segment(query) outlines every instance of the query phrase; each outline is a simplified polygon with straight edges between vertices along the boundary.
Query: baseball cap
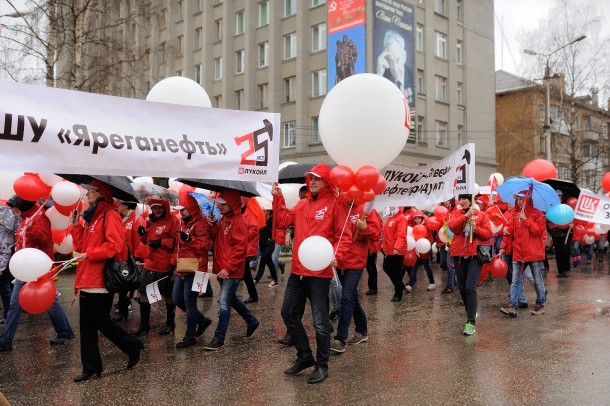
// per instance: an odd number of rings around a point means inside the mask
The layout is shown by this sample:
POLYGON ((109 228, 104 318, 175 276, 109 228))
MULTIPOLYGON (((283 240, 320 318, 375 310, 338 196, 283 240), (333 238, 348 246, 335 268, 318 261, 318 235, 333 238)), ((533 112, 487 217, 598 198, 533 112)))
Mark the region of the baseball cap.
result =
POLYGON ((161 203, 153 203, 149 205, 151 206, 149 207, 159 206, 163 206, 163 204, 161 203))
POLYGON ((217 203, 221 204, 225 204, 227 203, 226 200, 223 199, 219 197, 217 197, 216 200, 217 203))
POLYGON ((183 205, 177 205, 173 207, 175 210, 181 210, 185 208, 183 205))

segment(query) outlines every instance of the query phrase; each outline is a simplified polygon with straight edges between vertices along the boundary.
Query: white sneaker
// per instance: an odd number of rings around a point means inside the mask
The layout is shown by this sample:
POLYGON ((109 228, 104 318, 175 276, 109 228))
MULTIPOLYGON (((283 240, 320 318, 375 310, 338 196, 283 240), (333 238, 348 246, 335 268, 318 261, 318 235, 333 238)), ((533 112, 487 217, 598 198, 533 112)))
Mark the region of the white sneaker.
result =
POLYGON ((436 284, 429 284, 429 286, 427 288, 428 291, 430 291, 434 290, 436 286, 434 285, 436 284))
POLYGON ((410 285, 406 285, 405 287, 405 291, 407 292, 411 292, 412 291, 412 287, 410 285))
POLYGON ((279 282, 275 281, 271 281, 271 283, 267 286, 270 287, 275 287, 279 286, 279 282))

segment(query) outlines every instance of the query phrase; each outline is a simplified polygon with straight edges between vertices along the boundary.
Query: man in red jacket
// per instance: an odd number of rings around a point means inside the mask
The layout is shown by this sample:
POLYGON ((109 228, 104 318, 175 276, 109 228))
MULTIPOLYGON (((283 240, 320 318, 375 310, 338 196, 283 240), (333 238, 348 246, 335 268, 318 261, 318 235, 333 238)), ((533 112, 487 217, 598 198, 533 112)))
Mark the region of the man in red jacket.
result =
POLYGON ((328 363, 330 347, 329 288, 334 266, 347 255, 352 237, 351 227, 346 227, 341 234, 347 219, 347 206, 339 200, 330 181, 330 167, 322 162, 306 173, 306 182, 309 188, 308 197, 299 201, 293 209, 287 210, 280 186, 274 185, 272 191, 278 209, 276 214, 278 226, 284 228, 294 225, 294 236, 291 274, 288 280, 281 312, 284 322, 297 350, 297 359, 292 367, 286 370, 285 374, 294 375, 312 366, 316 367, 308 382, 314 384, 322 381, 328 377, 328 363), (298 256, 300 244, 309 236, 321 236, 329 240, 335 248, 336 258, 328 267, 318 272, 310 271, 302 265, 298 256), (316 334, 317 354, 315 360, 302 322, 302 318, 307 298, 310 301, 314 327, 316 334))
POLYGON ((512 262, 512 281, 510 291, 510 305, 501 309, 501 312, 512 317, 518 317, 518 305, 519 293, 523 286, 523 270, 529 265, 533 275, 537 298, 535 308, 531 313, 536 316, 544 313, 546 294, 541 268, 541 263, 545 256, 545 245, 547 236, 545 215, 539 210, 533 207, 528 191, 523 191, 515 194, 516 205, 513 216, 509 220, 507 227, 507 233, 512 236, 512 251, 513 255, 512 262))
POLYGON ((241 213, 242 204, 238 191, 231 189, 225 189, 216 200, 222 219, 216 223, 216 219, 207 219, 212 226, 211 234, 214 241, 213 271, 220 283, 220 289, 219 303, 220 307, 218 324, 215 331, 214 336, 210 343, 203 348, 207 350, 217 350, 223 346, 231 315, 231 308, 234 308, 247 323, 246 337, 251 338, 258 327, 260 323, 243 302, 236 295, 237 288, 243 278, 247 255, 248 243, 248 223, 241 213))

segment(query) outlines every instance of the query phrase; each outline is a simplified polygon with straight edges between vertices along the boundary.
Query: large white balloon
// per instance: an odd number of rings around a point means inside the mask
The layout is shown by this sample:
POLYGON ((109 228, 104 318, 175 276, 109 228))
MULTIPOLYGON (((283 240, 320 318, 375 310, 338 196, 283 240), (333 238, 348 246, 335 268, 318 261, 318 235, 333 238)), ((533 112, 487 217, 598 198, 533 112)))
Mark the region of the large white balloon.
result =
POLYGON ((282 191, 287 209, 292 209, 298 202, 300 200, 299 195, 299 191, 303 184, 281 184, 280 187, 282 191))
POLYGON ((38 175, 41 180, 46 184, 51 187, 52 187, 59 182, 65 180, 61 177, 52 173, 39 173, 38 175))
POLYGON ((429 252, 431 249, 431 245, 430 241, 426 238, 419 238, 415 243, 415 247, 416 251, 420 254, 424 254, 429 252))
POLYGON ((23 176, 24 172, 0 172, 0 199, 7 200, 15 194, 15 192, 13 188, 13 184, 16 179, 23 176))
POLYGON ((61 254, 69 254, 73 252, 73 238, 71 235, 67 235, 64 239, 60 244, 54 244, 54 246, 55 250, 61 254))
POLYGON ((137 177, 133 179, 133 182, 136 183, 147 183, 154 184, 154 181, 152 177, 144 176, 140 177, 137 177))
POLYGON ((404 123, 411 118, 406 117, 406 100, 396 85, 382 76, 370 73, 364 73, 351 76, 339 82, 325 97, 319 115, 319 128, 321 141, 329 155, 336 163, 349 166, 354 172, 364 165, 371 165, 379 169, 391 163, 401 152, 408 138, 408 131, 404 123))
POLYGON ((411 235, 407 235, 406 240, 407 250, 410 251, 416 248, 416 242, 415 238, 411 235))
POLYGON ((439 235, 438 233, 439 238, 443 243, 447 243, 448 241, 448 240, 444 233, 440 232, 439 231, 439 235))
POLYGON ((70 206, 78 202, 81 196, 81 191, 78 185, 74 183, 67 181, 62 181, 57 183, 52 187, 51 194, 53 201, 62 206, 70 206))
POLYGON ((332 245, 326 238, 319 236, 312 236, 305 239, 299 246, 298 255, 299 260, 304 267, 311 271, 319 271, 328 267, 332 261, 334 254, 332 245))
POLYGON ((31 248, 25 248, 16 252, 11 258, 9 262, 9 267, 13 277, 24 282, 29 282, 35 280, 49 271, 52 265, 52 260, 48 255, 39 249, 31 248))
POLYGON ((45 214, 49 219, 51 223, 51 227, 57 230, 64 230, 68 228, 70 224, 70 218, 58 212, 54 206, 46 210, 45 214))
POLYGON ((495 178, 498 186, 502 185, 504 182, 504 177, 502 174, 498 173, 492 173, 489 180, 492 181, 493 178, 495 178))
POLYGON ((434 242, 431 247, 432 252, 435 254, 439 253, 438 252, 438 249, 437 244, 438 243, 434 242))
POLYGON ((149 92, 145 100, 149 101, 203 107, 212 107, 211 101, 208 95, 201 85, 194 81, 185 77, 181 77, 177 76, 164 79, 157 83, 149 92))

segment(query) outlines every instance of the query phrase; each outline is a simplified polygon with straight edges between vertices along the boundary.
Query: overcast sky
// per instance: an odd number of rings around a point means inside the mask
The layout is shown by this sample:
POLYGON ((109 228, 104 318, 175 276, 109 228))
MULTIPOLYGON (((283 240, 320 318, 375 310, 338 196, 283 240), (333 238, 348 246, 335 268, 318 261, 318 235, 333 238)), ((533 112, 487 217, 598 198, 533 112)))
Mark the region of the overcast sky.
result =
MULTIPOLYGON (((529 30, 537 28, 540 20, 546 18, 553 2, 552 0, 494 0, 495 16, 495 70, 502 69, 511 73, 520 74, 520 70, 519 66, 522 56, 524 56, 523 51, 516 39, 521 29, 529 30)), ((610 0, 594 0, 599 2, 604 12, 606 19, 606 23, 600 36, 605 36, 610 35, 610 0)))

